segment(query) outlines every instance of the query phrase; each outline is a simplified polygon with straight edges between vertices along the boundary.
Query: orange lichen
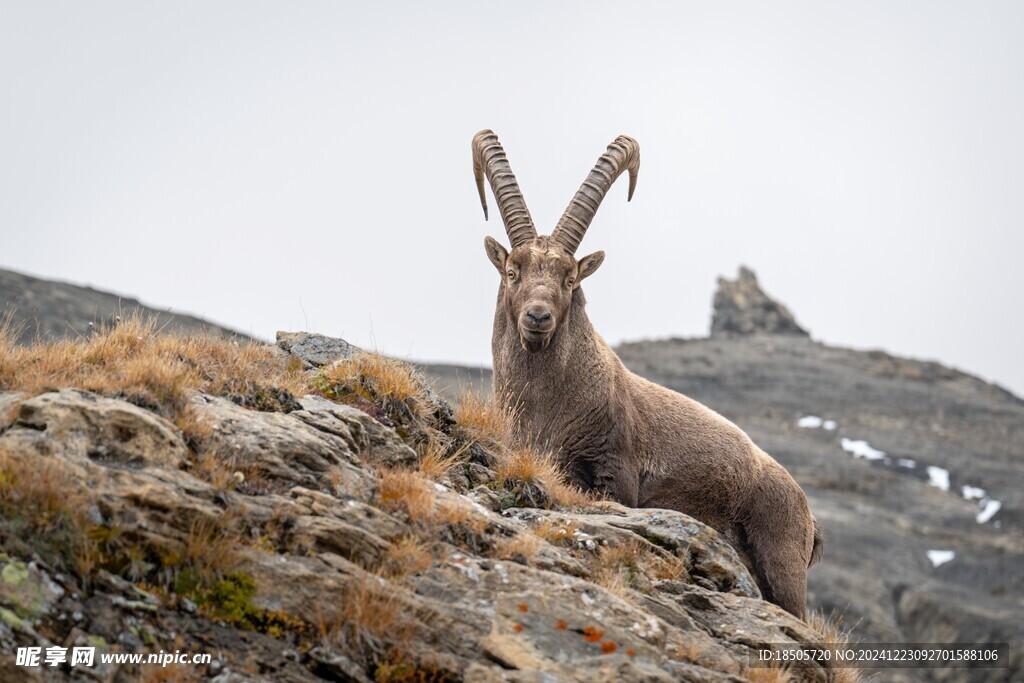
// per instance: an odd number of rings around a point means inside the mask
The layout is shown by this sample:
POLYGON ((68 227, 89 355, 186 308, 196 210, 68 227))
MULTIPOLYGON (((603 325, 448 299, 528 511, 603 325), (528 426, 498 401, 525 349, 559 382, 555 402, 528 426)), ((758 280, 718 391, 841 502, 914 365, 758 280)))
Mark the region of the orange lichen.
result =
POLYGON ((600 641, 604 635, 604 631, 592 626, 587 626, 583 632, 585 639, 589 642, 595 643, 600 641))
POLYGON ((563 620, 560 619, 556 621, 556 629, 560 630, 564 630, 568 628, 568 624, 563 620))
POLYGON ((528 604, 524 603, 519 603, 517 606, 520 612, 528 612, 528 604))
POLYGON ((601 643, 600 647, 603 654, 610 654, 616 651, 617 647, 618 647, 616 643, 612 641, 605 641, 601 643))
POLYGON ((518 633, 522 632, 524 627, 522 625, 517 623, 513 626, 513 630, 518 633))
POLYGON ((629 648, 625 650, 625 652, 629 657, 635 656, 635 651, 633 648, 629 648))

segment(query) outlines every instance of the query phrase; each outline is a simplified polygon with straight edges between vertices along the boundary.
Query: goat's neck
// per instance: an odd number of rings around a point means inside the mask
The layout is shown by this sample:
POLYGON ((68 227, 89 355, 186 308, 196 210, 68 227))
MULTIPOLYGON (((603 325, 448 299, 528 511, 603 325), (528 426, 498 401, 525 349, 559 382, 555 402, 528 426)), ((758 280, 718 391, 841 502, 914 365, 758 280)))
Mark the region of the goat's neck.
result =
POLYGON ((572 420, 574 413, 586 409, 586 399, 595 399, 608 393, 608 375, 607 357, 612 354, 604 341, 595 331, 585 311, 585 300, 582 290, 576 290, 570 305, 568 317, 560 326, 547 349, 537 354, 531 354, 523 348, 515 322, 509 319, 500 291, 495 315, 492 342, 494 362, 494 385, 496 395, 508 404, 520 407, 522 417, 540 428, 539 422, 549 422, 557 416, 572 420))

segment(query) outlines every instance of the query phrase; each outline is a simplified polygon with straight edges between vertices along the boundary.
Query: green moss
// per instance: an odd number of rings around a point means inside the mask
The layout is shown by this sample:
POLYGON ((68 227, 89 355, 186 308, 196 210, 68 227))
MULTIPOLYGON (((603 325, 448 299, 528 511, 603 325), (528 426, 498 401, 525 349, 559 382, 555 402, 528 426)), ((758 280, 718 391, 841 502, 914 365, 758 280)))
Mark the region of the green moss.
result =
POLYGON ((231 572, 219 579, 210 582, 205 580, 197 572, 186 570, 179 573, 175 583, 175 592, 194 601, 203 613, 210 618, 222 621, 241 629, 261 632, 276 638, 284 637, 288 632, 301 632, 307 630, 307 624, 300 619, 283 613, 267 610, 254 604, 257 587, 253 577, 241 571, 231 572))
POLYGON ((15 587, 20 587, 23 581, 29 577, 29 571, 27 565, 22 562, 11 562, 3 567, 0 571, 0 580, 9 585, 15 587))
POLYGON ((0 607, 0 622, 4 623, 13 631, 25 633, 32 633, 33 629, 30 623, 20 617, 14 612, 6 608, 0 607))

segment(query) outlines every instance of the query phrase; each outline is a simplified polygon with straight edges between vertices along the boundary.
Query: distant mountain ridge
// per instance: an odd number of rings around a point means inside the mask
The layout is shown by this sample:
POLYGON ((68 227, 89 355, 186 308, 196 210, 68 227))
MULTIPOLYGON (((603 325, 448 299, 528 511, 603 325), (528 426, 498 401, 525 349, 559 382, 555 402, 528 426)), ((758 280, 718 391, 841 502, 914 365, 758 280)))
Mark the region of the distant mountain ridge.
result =
POLYGON ((120 315, 138 314, 168 329, 187 333, 204 332, 221 336, 236 336, 248 339, 248 335, 188 314, 158 309, 143 304, 138 300, 86 287, 44 279, 0 268, 0 322, 10 316, 14 329, 20 331, 20 342, 27 343, 38 337, 46 339, 69 337, 88 336, 95 325, 113 322, 120 315))

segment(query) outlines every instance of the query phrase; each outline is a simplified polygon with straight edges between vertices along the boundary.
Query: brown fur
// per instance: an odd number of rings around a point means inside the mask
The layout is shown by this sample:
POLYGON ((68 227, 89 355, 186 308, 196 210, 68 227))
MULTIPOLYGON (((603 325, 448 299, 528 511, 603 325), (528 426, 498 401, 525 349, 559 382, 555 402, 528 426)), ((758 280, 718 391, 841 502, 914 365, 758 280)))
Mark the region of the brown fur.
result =
POLYGON ((585 311, 585 299, 578 283, 597 269, 604 257, 602 252, 577 260, 549 237, 538 237, 508 252, 493 239, 487 238, 487 253, 502 275, 495 316, 492 343, 495 388, 498 398, 518 408, 518 438, 556 453, 571 479, 587 490, 597 490, 628 506, 675 509, 701 520, 729 538, 753 570, 765 598, 801 618, 805 614, 807 568, 821 558, 823 537, 800 487, 782 466, 755 445, 740 428, 702 404, 631 373, 594 329, 585 311), (551 316, 542 322, 527 316, 527 311, 551 316))

